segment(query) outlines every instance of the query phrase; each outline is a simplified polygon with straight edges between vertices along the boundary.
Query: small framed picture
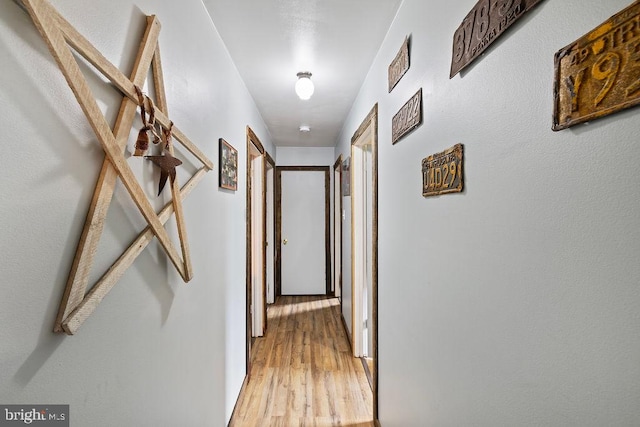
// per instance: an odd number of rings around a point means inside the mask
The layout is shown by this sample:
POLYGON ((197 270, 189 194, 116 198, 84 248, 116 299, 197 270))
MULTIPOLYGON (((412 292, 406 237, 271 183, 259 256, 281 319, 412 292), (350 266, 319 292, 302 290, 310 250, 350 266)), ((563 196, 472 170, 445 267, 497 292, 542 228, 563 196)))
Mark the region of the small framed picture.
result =
POLYGON ((219 187, 235 191, 237 190, 237 179, 238 159, 237 150, 228 143, 223 138, 219 138, 219 187))
POLYGON ((342 165, 342 175, 341 173, 342 181, 342 196, 351 196, 350 189, 351 177, 350 172, 350 168, 351 158, 347 157, 344 161, 342 165))

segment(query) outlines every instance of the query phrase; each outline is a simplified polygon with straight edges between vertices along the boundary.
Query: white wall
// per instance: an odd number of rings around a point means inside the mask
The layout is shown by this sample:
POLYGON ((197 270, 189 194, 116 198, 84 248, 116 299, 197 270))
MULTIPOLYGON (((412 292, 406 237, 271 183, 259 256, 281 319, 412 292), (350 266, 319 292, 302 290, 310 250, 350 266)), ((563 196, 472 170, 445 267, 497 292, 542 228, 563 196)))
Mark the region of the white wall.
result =
POLYGON ((449 79, 453 32, 477 1, 405 0, 355 103, 340 138, 336 154, 348 155, 350 137, 375 103, 379 101, 379 317, 380 419, 383 426, 628 426, 640 424, 640 286, 640 190, 639 146, 640 112, 637 108, 561 132, 551 132, 553 67, 553 54, 631 3, 627 0, 543 1, 461 76, 449 79), (465 144, 465 193, 425 199, 421 195, 420 159, 461 142, 465 144), (391 118, 421 86, 424 94, 424 124, 392 147, 391 118), (411 35, 411 68, 391 94, 387 93, 387 68, 407 35, 411 35))
POLYGON ((334 156, 334 149, 330 147, 278 147, 278 153, 277 166, 330 166, 332 167, 336 159, 334 156))
MULTIPOLYGON (((246 125, 250 125, 270 153, 275 154, 261 118, 200 1, 158 2, 149 0, 93 2, 55 0, 53 5, 127 75, 135 57, 147 14, 156 14, 162 24, 160 42, 170 117, 180 129, 218 165, 218 137, 223 137, 239 150, 239 191, 218 190, 217 170, 211 171, 183 204, 195 278, 185 286, 155 241, 146 249, 75 336, 55 335, 51 331, 104 154, 44 43, 28 16, 9 0, 0 3, 0 121, 4 151, 1 162, 4 180, 0 190, 2 287, 0 305, 0 403, 69 403, 72 426, 156 425, 221 426, 228 421, 245 373, 245 227, 246 125)), ((93 272, 93 281, 117 258, 146 224, 126 192, 119 184, 107 220, 93 272)), ((90 82, 110 122, 115 119, 121 98, 89 69, 90 82)), ((158 173, 139 159, 128 160, 156 207, 165 202, 155 198, 158 173)), ((186 162, 177 178, 182 185, 194 167, 184 150, 177 149, 186 162)), ((168 225, 172 237, 176 235, 174 226, 168 225)))

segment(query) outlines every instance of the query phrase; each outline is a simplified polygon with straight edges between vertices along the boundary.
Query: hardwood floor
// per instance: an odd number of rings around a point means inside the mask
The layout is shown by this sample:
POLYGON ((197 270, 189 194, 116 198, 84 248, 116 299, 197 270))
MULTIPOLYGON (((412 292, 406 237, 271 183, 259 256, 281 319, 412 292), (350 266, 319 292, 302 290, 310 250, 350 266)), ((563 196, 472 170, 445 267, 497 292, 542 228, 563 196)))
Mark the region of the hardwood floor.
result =
POLYGON ((360 360, 352 356, 348 340, 341 322, 338 299, 322 297, 281 297, 268 309, 268 330, 265 336, 256 340, 252 352, 252 365, 249 379, 239 398, 229 427, 289 427, 306 426, 323 427, 327 426, 372 427, 372 393, 360 360))

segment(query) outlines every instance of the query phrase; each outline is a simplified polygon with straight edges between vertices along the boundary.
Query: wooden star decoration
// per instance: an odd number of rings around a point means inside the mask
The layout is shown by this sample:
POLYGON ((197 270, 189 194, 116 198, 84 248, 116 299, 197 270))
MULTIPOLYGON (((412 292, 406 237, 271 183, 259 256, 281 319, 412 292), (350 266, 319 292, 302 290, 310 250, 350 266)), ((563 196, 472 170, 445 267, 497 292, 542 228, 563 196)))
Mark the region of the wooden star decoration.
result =
POLYGON ((182 161, 174 157, 167 153, 167 154, 160 156, 145 156, 146 159, 151 160, 155 164, 161 169, 161 174, 159 182, 158 196, 160 195, 166 183, 168 176, 170 179, 172 184, 174 183, 176 176, 176 166, 182 165, 182 161))
MULTIPOLYGON (((189 281, 193 275, 181 202, 201 180, 205 173, 213 169, 213 163, 169 120, 167 108, 158 39, 161 24, 155 16, 147 16, 147 24, 130 78, 126 76, 112 64, 57 11, 47 0, 21 0, 44 39, 94 132, 105 152, 105 157, 76 252, 53 331, 74 334, 112 288, 128 268, 155 236, 185 282, 189 281), (171 180, 172 200, 156 214, 125 159, 125 150, 136 113, 138 102, 135 88, 143 85, 150 68, 152 73, 156 98, 155 120, 163 130, 171 130, 172 137, 204 165, 179 189, 176 180, 171 180), (89 277, 106 217, 113 195, 117 178, 121 180, 148 225, 97 283, 87 292, 89 277), (96 68, 124 95, 116 122, 112 131, 101 111, 72 53, 72 48, 96 68), (175 213, 181 249, 181 256, 177 251, 164 228, 164 224, 175 213)), ((173 144, 167 144, 167 154, 174 156, 173 144)), ((145 105, 150 112, 152 105, 145 105)), ((152 103, 147 97, 145 102, 152 103)))

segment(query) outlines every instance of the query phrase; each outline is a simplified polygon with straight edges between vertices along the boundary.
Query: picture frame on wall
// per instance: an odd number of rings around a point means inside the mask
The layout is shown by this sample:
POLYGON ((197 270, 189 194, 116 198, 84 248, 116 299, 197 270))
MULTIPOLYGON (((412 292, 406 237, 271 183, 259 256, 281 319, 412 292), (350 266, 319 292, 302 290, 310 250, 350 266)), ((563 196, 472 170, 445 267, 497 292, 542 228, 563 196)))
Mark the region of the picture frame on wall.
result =
POLYGON ((237 150, 221 137, 219 140, 219 187, 230 190, 235 191, 237 190, 238 164, 238 159, 237 150))
POLYGON ((352 158, 348 157, 343 161, 342 166, 341 182, 342 188, 342 196, 350 196, 350 180, 351 182, 350 167, 351 159, 352 158))

